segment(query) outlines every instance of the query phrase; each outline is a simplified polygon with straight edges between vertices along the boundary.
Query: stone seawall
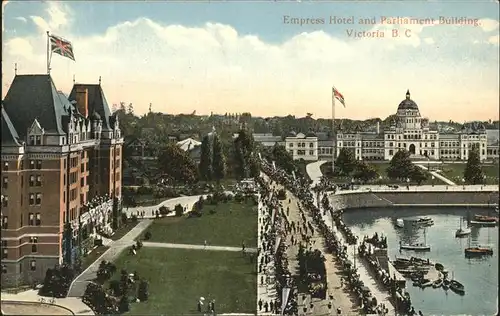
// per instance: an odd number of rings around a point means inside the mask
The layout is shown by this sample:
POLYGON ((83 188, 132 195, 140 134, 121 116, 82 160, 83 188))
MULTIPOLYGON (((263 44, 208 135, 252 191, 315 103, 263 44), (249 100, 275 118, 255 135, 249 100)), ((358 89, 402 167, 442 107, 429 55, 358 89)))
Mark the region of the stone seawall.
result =
POLYGON ((410 206, 430 206, 434 207, 439 206, 466 206, 489 207, 493 208, 498 204, 499 196, 498 192, 396 192, 355 192, 353 191, 347 194, 338 194, 329 196, 331 203, 336 210, 343 209, 363 208, 372 207, 387 207, 410 206))

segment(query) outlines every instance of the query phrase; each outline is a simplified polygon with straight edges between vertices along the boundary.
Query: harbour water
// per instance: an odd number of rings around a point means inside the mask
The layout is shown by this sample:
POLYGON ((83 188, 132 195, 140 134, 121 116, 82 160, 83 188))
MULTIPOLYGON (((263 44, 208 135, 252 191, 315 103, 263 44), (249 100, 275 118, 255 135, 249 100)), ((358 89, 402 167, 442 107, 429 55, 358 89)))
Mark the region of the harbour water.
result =
POLYGON ((381 208, 349 210, 344 212, 344 221, 360 239, 366 235, 370 237, 376 232, 387 237, 388 245, 388 253, 392 261, 397 256, 429 258, 433 262, 440 262, 457 281, 461 282, 465 287, 466 292, 463 297, 449 290, 429 288, 421 289, 412 285, 412 281, 407 282, 407 289, 411 296, 412 303, 416 311, 420 310, 426 315, 495 315, 497 310, 498 288, 498 227, 489 227, 473 228, 470 237, 470 244, 491 245, 494 249, 494 255, 481 259, 467 259, 464 255, 464 250, 469 244, 469 238, 455 238, 455 232, 459 227, 461 219, 466 226, 465 217, 476 214, 488 215, 484 209, 465 208, 419 208, 414 207, 406 209, 398 208, 387 209, 381 208), (408 242, 424 241, 424 229, 407 225, 403 228, 396 228, 396 218, 403 218, 412 216, 428 216, 433 219, 434 225, 425 229, 426 243, 431 246, 431 252, 417 253, 410 251, 399 251, 399 241, 408 242))

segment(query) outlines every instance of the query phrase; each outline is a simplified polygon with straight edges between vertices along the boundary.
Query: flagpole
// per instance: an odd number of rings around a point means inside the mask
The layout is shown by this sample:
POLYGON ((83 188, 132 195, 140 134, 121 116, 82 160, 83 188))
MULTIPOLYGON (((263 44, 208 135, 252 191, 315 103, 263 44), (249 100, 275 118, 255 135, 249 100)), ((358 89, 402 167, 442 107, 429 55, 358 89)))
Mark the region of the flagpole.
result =
POLYGON ((335 124, 335 100, 334 87, 332 87, 332 140, 333 138, 332 145, 333 143, 332 152, 332 177, 334 173, 335 162, 336 154, 336 145, 335 124))
POLYGON ((49 40, 50 34, 49 36, 49 31, 45 32, 47 33, 47 74, 50 74, 50 38, 49 40))

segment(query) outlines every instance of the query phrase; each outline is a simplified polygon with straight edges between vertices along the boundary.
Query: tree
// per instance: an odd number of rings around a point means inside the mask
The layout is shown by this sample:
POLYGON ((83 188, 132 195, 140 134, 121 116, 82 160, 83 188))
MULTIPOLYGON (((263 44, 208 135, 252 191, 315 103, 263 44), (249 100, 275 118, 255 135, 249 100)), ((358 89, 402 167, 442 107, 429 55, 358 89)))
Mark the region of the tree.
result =
POLYGON ((129 311, 130 309, 128 296, 127 295, 123 295, 120 300, 119 305, 119 312, 121 313, 125 313, 129 311))
POLYGON ((208 135, 203 138, 201 146, 201 150, 199 166, 199 170, 200 178, 205 181, 211 181, 213 174, 213 167, 212 169, 213 161, 212 145, 208 135))
POLYGON ((343 175, 350 175, 354 170, 356 166, 356 162, 353 151, 346 148, 341 148, 338 156, 336 159, 335 163, 336 171, 338 170, 338 174, 343 175))
POLYGON ((94 311, 96 315, 112 315, 116 313, 116 307, 110 296, 107 296, 102 286, 93 282, 88 283, 88 284, 84 294, 82 298, 83 303, 87 305, 94 311))
POLYGON ((66 297, 67 293, 72 282, 75 276, 75 271, 69 266, 64 264, 51 269, 47 269, 44 281, 43 286, 39 291, 39 295, 43 296, 47 296, 59 298, 66 297))
POLYGON ((133 116, 134 116, 134 108, 132 103, 129 103, 128 107, 127 108, 127 114, 133 116))
POLYGON ((213 150, 213 157, 212 162, 213 166, 212 168, 214 177, 218 184, 226 175, 226 159, 222 142, 217 134, 213 134, 213 144, 212 142, 213 150))
POLYGON ((290 174, 297 169, 294 161, 292 155, 288 152, 284 146, 277 144, 274 145, 272 152, 272 158, 278 166, 290 174))
POLYGON ((139 284, 138 290, 137 297, 141 302, 147 301, 149 296, 148 285, 147 281, 143 280, 141 280, 139 284))
POLYGON ((469 154, 466 166, 464 172, 464 178, 467 183, 472 184, 479 184, 483 183, 484 179, 484 175, 481 166, 479 150, 478 148, 474 146, 469 150, 469 154))
POLYGON ((414 169, 414 165, 412 163, 410 159, 410 153, 405 150, 400 150, 395 153, 390 162, 389 166, 386 171, 387 175, 390 179, 406 179, 410 178, 414 169))
MULTIPOLYGON (((254 143, 253 136, 245 129, 241 129, 238 134, 238 137, 234 141, 235 168, 235 173, 237 177, 241 179, 250 177, 251 173, 251 161, 254 154, 254 143)), ((253 162, 255 170, 255 162, 253 162)))
POLYGON ((353 175, 355 179, 358 179, 364 182, 367 182, 374 179, 378 177, 378 174, 375 168, 372 166, 363 161, 362 161, 358 163, 357 162, 353 175))
POLYGON ((423 172, 421 168, 416 166, 413 166, 413 169, 410 174, 410 179, 413 181, 418 183, 418 185, 421 185, 426 179, 427 181, 428 176, 427 174, 423 172))
POLYGON ((161 171, 166 174, 176 182, 185 183, 194 183, 197 179, 196 165, 187 152, 183 151, 180 147, 173 143, 169 143, 161 150, 158 159, 158 164, 161 171))

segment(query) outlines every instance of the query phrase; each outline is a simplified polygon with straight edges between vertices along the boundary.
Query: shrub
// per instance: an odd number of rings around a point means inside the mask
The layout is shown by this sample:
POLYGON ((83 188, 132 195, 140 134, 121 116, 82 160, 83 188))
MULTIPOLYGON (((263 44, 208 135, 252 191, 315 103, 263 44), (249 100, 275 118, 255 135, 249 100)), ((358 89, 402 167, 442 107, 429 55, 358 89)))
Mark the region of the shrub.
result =
POLYGON ((149 231, 147 231, 144 236, 145 241, 146 240, 150 240, 152 236, 151 232, 149 231))
POLYGON ((141 280, 139 284, 138 290, 137 297, 141 302, 146 301, 147 301, 149 296, 148 287, 149 287, 147 281, 143 280, 141 280))
POLYGON ((92 282, 88 284, 84 294, 82 298, 82 302, 89 306, 95 313, 97 315, 108 315, 117 313, 117 308, 114 302, 111 297, 107 296, 104 290, 101 285, 92 282))
POLYGON ((101 263, 97 272, 97 281, 101 283, 104 283, 105 281, 110 279, 112 275, 116 272, 116 267, 113 263, 103 260, 101 263))
POLYGON ((128 222, 128 216, 126 212, 122 212, 121 215, 121 223, 125 223, 124 224, 128 222))
POLYGON ((170 210, 165 206, 161 206, 159 209, 160 214, 163 216, 169 215, 168 214, 172 211, 170 210))
POLYGON ((66 296, 72 281, 75 277, 75 271, 70 267, 66 265, 56 266, 55 268, 47 270, 42 288, 39 291, 39 295, 44 296, 49 296, 59 298, 67 297, 66 296))
POLYGON ((175 216, 181 217, 184 213, 184 209, 182 205, 181 204, 177 204, 177 206, 176 204, 174 209, 175 213, 175 216))
POLYGON ((133 214, 131 218, 132 223, 137 223, 138 220, 137 215, 133 214))
POLYGON ((137 189, 137 194, 140 195, 149 195, 155 193, 152 191, 154 191, 152 187, 146 186, 142 186, 137 189))
POLYGON ((118 309, 120 313, 125 313, 129 311, 130 309, 129 303, 129 299, 128 299, 127 295, 123 295, 120 300, 118 309))
POLYGON ((235 201, 240 203, 244 201, 244 195, 242 193, 238 192, 234 197, 234 199, 235 201))
POLYGON ((136 242, 136 246, 137 250, 141 249, 143 246, 143 245, 142 241, 138 240, 136 242))
POLYGON ((116 280, 111 280, 109 284, 109 288, 110 288, 114 296, 118 296, 116 297, 123 295, 121 286, 120 281, 116 280))

